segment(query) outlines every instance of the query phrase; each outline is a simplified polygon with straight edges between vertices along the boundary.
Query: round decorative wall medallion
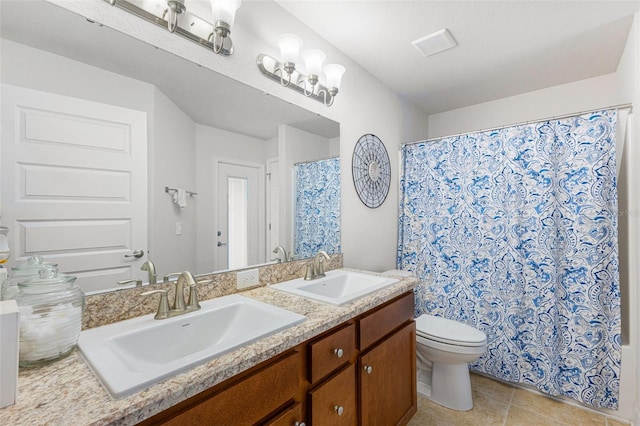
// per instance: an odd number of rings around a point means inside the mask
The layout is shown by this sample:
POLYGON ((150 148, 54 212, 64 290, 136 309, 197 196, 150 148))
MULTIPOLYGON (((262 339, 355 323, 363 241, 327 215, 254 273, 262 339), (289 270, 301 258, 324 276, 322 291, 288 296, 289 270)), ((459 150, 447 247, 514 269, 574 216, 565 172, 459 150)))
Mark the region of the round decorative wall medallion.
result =
POLYGON ((358 195, 361 200, 367 207, 376 208, 383 204, 389 191, 391 174, 389 157, 385 147, 381 140, 376 136, 372 134, 365 134, 357 141, 354 151, 352 161, 352 170, 355 188, 358 195))

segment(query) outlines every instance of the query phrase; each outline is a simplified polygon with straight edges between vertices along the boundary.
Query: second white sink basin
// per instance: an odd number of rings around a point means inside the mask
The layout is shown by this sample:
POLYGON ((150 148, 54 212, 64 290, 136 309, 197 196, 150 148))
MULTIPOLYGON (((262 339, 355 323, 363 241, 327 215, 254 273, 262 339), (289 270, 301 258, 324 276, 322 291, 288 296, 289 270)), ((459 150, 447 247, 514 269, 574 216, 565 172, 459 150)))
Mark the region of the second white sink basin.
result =
POLYGON ((342 305, 398 282, 398 279, 343 270, 334 270, 326 273, 325 277, 307 281, 302 278, 292 280, 272 285, 269 287, 282 291, 328 303, 334 305, 342 305))
POLYGON ((200 310, 185 315, 162 320, 155 320, 152 314, 80 332, 78 346, 84 358, 108 391, 115 398, 123 397, 232 350, 283 330, 303 321, 306 317, 271 305, 238 295, 231 295, 202 302, 200 310))

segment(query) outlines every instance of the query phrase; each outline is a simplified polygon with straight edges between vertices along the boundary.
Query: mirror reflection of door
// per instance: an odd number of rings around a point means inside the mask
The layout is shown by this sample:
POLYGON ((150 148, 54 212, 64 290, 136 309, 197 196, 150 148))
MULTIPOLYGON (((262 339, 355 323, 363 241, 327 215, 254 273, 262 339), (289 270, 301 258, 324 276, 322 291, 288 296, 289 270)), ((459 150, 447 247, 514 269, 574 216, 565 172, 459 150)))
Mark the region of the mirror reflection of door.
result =
POLYGON ((277 246, 281 245, 279 233, 280 233, 279 206, 280 200, 279 181, 280 183, 279 162, 277 158, 267 159, 267 183, 266 187, 267 207, 267 237, 266 248, 269 261, 276 257, 272 252, 277 246))
POLYGON ((246 163, 235 163, 218 161, 217 181, 215 203, 216 214, 215 239, 215 270, 236 269, 264 262, 264 231, 265 225, 264 216, 264 166, 246 163))
POLYGON ((2 84, 2 122, 17 124, 4 126, 0 147, 2 161, 0 174, 3 223, 11 228, 12 254, 8 267, 25 262, 29 256, 40 255, 50 262, 58 264, 62 272, 76 276, 78 285, 85 291, 94 291, 113 287, 117 281, 145 277, 140 268, 147 250, 147 132, 147 120, 144 112, 16 86, 2 84), (134 251, 142 252, 139 257, 133 255, 134 251))

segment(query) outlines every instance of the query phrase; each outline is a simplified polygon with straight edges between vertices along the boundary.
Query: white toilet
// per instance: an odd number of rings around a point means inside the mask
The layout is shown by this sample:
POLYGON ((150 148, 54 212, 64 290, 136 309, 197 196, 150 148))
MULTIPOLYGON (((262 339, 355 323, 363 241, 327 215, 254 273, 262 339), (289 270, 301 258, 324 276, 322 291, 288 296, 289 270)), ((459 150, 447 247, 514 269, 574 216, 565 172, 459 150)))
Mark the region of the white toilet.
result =
MULTIPOLYGON (((424 314, 416 318, 417 390, 420 395, 450 409, 461 411, 466 411, 473 408, 473 404, 468 364, 485 353, 487 346, 485 333, 471 326, 455 321, 439 317, 424 314)), ((383 273, 392 276, 409 277, 414 276, 411 272, 399 270, 390 270, 383 273)))
POLYGON ((486 351, 486 335, 482 331, 465 324, 439 317, 424 314, 416 319, 417 351, 417 388, 420 395, 450 409, 464 411, 472 409, 473 405, 468 363, 476 359, 486 351))

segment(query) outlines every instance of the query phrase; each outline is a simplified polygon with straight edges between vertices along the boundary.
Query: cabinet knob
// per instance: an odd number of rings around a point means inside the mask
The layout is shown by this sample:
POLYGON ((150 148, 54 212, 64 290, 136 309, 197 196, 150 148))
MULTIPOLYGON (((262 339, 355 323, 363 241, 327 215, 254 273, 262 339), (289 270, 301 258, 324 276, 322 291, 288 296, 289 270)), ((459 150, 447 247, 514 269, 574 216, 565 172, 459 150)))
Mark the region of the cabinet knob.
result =
POLYGON ((343 414, 344 410, 345 409, 341 406, 334 406, 334 411, 338 414, 336 415, 341 416, 343 414))
POLYGON ((367 374, 371 374, 372 372, 372 366, 368 365, 365 365, 363 369, 364 369, 364 370, 367 374))
POLYGON ((338 358, 342 358, 344 354, 344 353, 343 349, 339 348, 333 350, 334 356, 335 354, 338 358))
POLYGON ((300 422, 296 421, 294 424, 294 426, 306 426, 306 423, 304 422, 300 422))

